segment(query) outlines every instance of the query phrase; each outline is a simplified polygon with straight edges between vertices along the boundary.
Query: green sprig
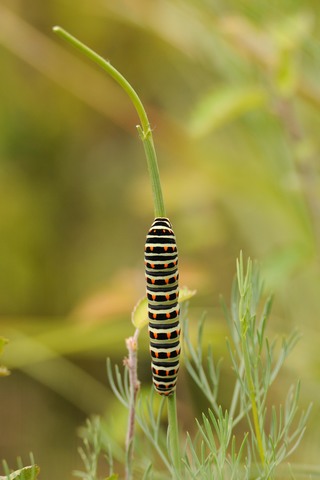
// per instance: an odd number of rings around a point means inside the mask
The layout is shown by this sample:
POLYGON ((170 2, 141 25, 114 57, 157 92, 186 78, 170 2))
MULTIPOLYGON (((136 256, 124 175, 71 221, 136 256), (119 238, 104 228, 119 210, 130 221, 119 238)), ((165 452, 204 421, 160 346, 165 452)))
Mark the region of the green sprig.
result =
POLYGON ((120 86, 128 95, 139 117, 141 124, 137 126, 140 138, 142 140, 147 160, 148 168, 150 177, 153 196, 155 216, 162 217, 166 215, 165 210, 162 192, 159 172, 157 158, 153 140, 152 131, 145 109, 138 95, 134 89, 121 73, 106 60, 68 32, 59 26, 54 26, 53 30, 57 35, 78 49, 82 53, 106 71, 120 86))

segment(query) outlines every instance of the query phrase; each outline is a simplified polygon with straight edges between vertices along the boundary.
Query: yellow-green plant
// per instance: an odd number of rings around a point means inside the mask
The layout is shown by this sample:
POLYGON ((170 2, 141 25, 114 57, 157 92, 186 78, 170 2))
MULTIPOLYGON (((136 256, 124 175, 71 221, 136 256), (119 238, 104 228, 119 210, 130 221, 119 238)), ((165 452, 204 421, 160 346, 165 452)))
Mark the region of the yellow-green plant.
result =
POLYGON ((40 470, 40 468, 35 464, 34 459, 32 454, 30 454, 30 460, 31 466, 23 466, 22 458, 18 457, 17 459, 18 469, 13 471, 9 467, 6 461, 3 460, 3 468, 6 476, 0 476, 0 480, 37 480, 40 470))

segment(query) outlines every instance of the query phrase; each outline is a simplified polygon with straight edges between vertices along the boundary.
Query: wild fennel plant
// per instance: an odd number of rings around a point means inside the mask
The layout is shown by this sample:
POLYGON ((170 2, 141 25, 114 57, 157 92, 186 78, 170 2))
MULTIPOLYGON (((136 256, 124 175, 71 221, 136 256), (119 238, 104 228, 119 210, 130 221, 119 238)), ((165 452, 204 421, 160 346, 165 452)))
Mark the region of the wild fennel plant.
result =
POLYGON ((217 401, 220 376, 220 363, 215 364, 212 350, 209 346, 205 365, 203 361, 203 321, 199 325, 197 347, 192 345, 187 329, 187 321, 185 321, 185 353, 186 367, 197 386, 207 398, 209 406, 208 415, 203 414, 201 422, 197 422, 199 433, 196 444, 188 437, 188 452, 185 462, 192 478, 250 478, 265 479, 277 477, 277 469, 298 446, 304 433, 311 406, 297 418, 300 383, 290 387, 284 404, 278 407, 267 404, 270 389, 288 355, 296 343, 298 336, 295 332, 281 342, 280 352, 276 354, 276 340, 270 341, 266 335, 266 325, 271 309, 271 300, 269 296, 261 309, 261 298, 262 292, 258 269, 249 259, 245 270, 241 254, 237 264, 237 274, 232 290, 230 311, 223 305, 230 333, 227 344, 235 378, 230 407, 223 412, 217 401), (241 420, 246 426, 245 434, 236 453, 234 430, 241 420), (267 412, 271 416, 268 422, 267 412))

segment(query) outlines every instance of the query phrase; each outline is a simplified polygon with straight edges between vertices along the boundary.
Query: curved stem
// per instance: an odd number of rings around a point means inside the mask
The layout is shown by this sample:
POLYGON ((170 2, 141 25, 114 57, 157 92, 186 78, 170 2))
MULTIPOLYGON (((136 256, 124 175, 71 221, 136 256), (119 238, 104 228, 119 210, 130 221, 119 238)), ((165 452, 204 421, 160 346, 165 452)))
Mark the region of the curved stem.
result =
POLYGON ((139 117, 141 123, 138 127, 139 134, 144 146, 144 150, 147 158, 148 168, 150 176, 153 196, 155 216, 165 216, 165 211, 161 186, 156 154, 154 146, 150 124, 144 107, 138 95, 130 84, 117 69, 114 68, 110 63, 65 30, 58 26, 54 26, 53 30, 58 36, 65 40, 78 49, 89 58, 105 70, 120 86, 127 94, 132 102, 139 117))

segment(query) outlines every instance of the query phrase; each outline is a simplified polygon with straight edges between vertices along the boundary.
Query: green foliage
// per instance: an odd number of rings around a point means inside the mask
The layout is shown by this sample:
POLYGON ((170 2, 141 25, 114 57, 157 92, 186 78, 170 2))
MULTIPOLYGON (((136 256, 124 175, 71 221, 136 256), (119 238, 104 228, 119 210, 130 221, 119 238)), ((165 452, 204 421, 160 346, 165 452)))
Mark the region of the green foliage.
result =
POLYGON ((271 309, 271 298, 260 309, 261 289, 257 267, 253 268, 250 259, 245 272, 241 255, 237 267, 237 279, 232 290, 231 305, 231 314, 224 307, 231 337, 228 341, 228 349, 235 377, 232 397, 229 408, 223 413, 221 407, 217 402, 219 381, 218 368, 214 367, 213 352, 209 349, 206 365, 207 375, 205 372, 202 359, 202 324, 200 324, 197 351, 186 336, 186 349, 190 357, 186 363, 187 369, 210 403, 209 418, 203 415, 203 426, 197 421, 201 441, 199 446, 203 461, 199 462, 199 454, 193 445, 191 452, 194 466, 193 473, 204 463, 206 470, 210 464, 209 472, 215 472, 214 478, 250 478, 253 470, 259 479, 268 478, 275 473, 278 466, 297 448, 304 433, 310 407, 298 417, 299 384, 290 388, 285 403, 277 408, 268 404, 270 388, 277 376, 288 354, 295 345, 297 338, 295 333, 283 340, 279 353, 276 354, 276 340, 271 342, 266 335, 266 325, 271 309), (235 449, 234 430, 239 421, 246 422, 247 431, 237 454, 235 449), (204 447, 211 452, 204 455, 204 447), (272 420, 267 422, 268 414, 272 420))
POLYGON ((35 466, 27 466, 13 472, 4 476, 0 476, 0 480, 35 480, 38 476, 38 474, 40 471, 39 467, 35 466))
MULTIPOLYGON (((288 458, 298 447, 305 431, 311 405, 305 411, 299 412, 300 381, 290 387, 284 402, 277 406, 270 402, 270 389, 278 376, 287 357, 297 342, 296 332, 283 339, 281 344, 274 339, 270 340, 267 334, 267 325, 271 311, 271 297, 262 304, 262 290, 258 269, 249 259, 245 269, 242 254, 237 264, 237 274, 232 290, 230 311, 223 305, 230 333, 227 344, 234 376, 233 391, 229 406, 223 408, 219 402, 219 391, 221 360, 216 363, 211 346, 205 353, 203 337, 205 325, 203 318, 199 323, 197 342, 194 348, 188 329, 188 308, 184 303, 181 312, 184 330, 185 365, 199 392, 207 399, 208 408, 195 423, 195 434, 187 433, 184 439, 180 433, 181 461, 181 471, 177 470, 173 461, 170 442, 163 427, 163 421, 166 405, 164 397, 160 400, 152 388, 150 393, 140 395, 135 406, 135 419, 139 427, 133 440, 135 444, 134 468, 126 478, 135 478, 135 473, 150 479, 154 474, 156 478, 193 479, 264 479, 279 478, 288 458), (145 463, 147 451, 149 463, 145 463), (162 467, 157 467, 160 460, 162 467)), ((125 366, 124 376, 116 365, 114 374, 109 360, 107 366, 109 382, 115 395, 130 412, 132 406, 130 398, 130 373, 125 366)), ((86 438, 96 453, 102 452, 94 446, 96 441, 88 434, 86 438)), ((293 478, 299 467, 295 465, 292 469, 293 478)), ((97 480, 93 477, 83 477, 89 480, 97 480)), ((98 461, 94 456, 94 464, 98 461)))
POLYGON ((246 446, 247 436, 245 435, 239 448, 238 452, 236 452, 236 437, 232 435, 233 427, 233 422, 227 411, 224 414, 220 406, 217 417, 210 409, 207 417, 203 412, 202 417, 202 423, 197 421, 199 436, 193 441, 188 434, 186 448, 188 453, 185 459, 185 462, 190 478, 202 478, 206 479, 215 478, 223 480, 225 478, 231 479, 244 478, 248 478, 247 475, 250 470, 250 456, 243 458, 243 454, 246 446), (246 472, 244 477, 242 477, 242 472, 246 472))
POLYGON ((14 471, 10 471, 6 461, 3 461, 3 467, 5 472, 5 476, 0 476, 0 480, 37 480, 40 470, 40 468, 34 463, 34 459, 32 454, 30 454, 30 458, 32 465, 24 467, 21 458, 18 458, 17 461, 19 469, 14 471))
POLYGON ((115 480, 119 477, 113 473, 113 459, 110 450, 103 440, 103 434, 101 424, 99 417, 93 417, 91 420, 87 419, 86 426, 82 429, 80 434, 83 440, 83 447, 79 447, 79 453, 85 467, 85 471, 74 471, 74 475, 85 480, 115 480), (107 452, 103 455, 108 455, 109 473, 109 477, 98 477, 98 469, 100 457, 103 452, 107 452))
MULTIPOLYGON (((205 458, 205 464, 210 463, 210 455, 212 455, 211 473, 215 471, 216 478, 224 478, 225 473, 232 478, 250 478, 252 468, 257 474, 259 479, 268 478, 276 472, 278 466, 297 448, 304 433, 311 406, 297 420, 300 385, 292 386, 289 390, 285 403, 277 408, 273 405, 268 407, 268 400, 271 386, 275 380, 287 356, 298 340, 295 332, 281 342, 280 351, 276 356, 276 340, 270 341, 266 335, 266 325, 271 309, 271 299, 269 298, 261 309, 261 286, 257 267, 253 268, 250 259, 245 272, 241 255, 237 265, 237 278, 232 291, 230 313, 225 309, 231 337, 227 342, 231 361, 235 376, 235 381, 230 406, 224 414, 217 402, 217 389, 219 381, 218 368, 214 367, 213 353, 209 349, 206 364, 207 375, 202 364, 202 324, 200 324, 197 351, 192 347, 190 340, 186 337, 186 349, 190 356, 186 364, 188 370, 198 387, 211 403, 209 413, 210 423, 207 417, 203 415, 203 426, 198 423, 202 439, 210 452, 205 458), (246 421, 247 430, 237 455, 234 445, 230 447, 233 430, 240 421, 246 421), (239 463, 244 451, 246 459, 240 476, 239 463), (227 446, 232 453, 226 456, 227 446), (271 415, 270 426, 266 419, 271 415), (219 441, 216 447, 215 435, 219 441)), ((192 456, 198 460, 194 463, 199 465, 199 459, 193 447, 192 456)), ((201 443, 202 454, 203 456, 203 443, 201 443)))

